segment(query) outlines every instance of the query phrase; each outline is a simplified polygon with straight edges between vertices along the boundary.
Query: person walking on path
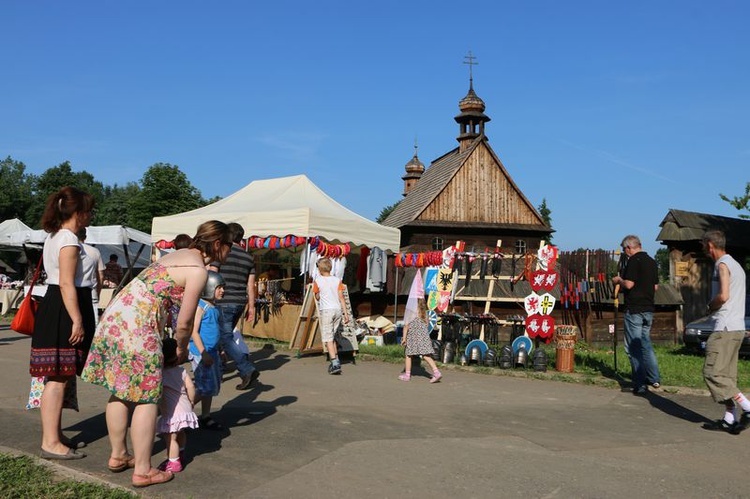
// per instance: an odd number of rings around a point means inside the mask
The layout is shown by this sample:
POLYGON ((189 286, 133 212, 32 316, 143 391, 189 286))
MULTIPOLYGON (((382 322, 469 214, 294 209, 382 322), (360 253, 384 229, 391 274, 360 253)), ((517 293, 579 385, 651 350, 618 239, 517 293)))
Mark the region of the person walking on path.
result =
POLYGON ((76 233, 90 223, 95 202, 92 196, 74 187, 65 187, 48 197, 40 224, 47 233, 42 256, 47 278, 47 292, 37 311, 31 343, 30 362, 30 373, 32 377, 46 377, 45 387, 42 393, 40 406, 42 429, 41 457, 46 459, 67 460, 84 458, 87 454, 75 451, 76 444, 62 434, 61 424, 65 387, 76 375, 81 375, 95 329, 91 289, 83 283, 82 249, 76 233))
POLYGON ((172 305, 180 305, 173 338, 177 341, 178 360, 183 363, 187 358, 187 345, 192 332, 199 299, 207 280, 206 265, 213 261, 224 261, 233 243, 227 225, 218 221, 209 221, 200 225, 190 247, 164 255, 145 269, 119 292, 104 312, 97 328, 82 376, 88 382, 105 387, 111 394, 105 412, 111 451, 108 467, 112 471, 122 471, 133 466, 132 485, 142 487, 167 482, 173 478, 173 473, 152 468, 151 461, 159 401, 162 396, 162 370, 163 366, 162 337, 172 305), (130 425, 133 455, 129 454, 127 447, 128 421, 132 411, 132 421, 130 425))
POLYGON ((328 374, 341 374, 341 365, 335 340, 335 335, 343 319, 345 324, 349 321, 345 299, 343 294, 344 286, 339 278, 331 275, 332 265, 330 258, 321 258, 316 264, 320 274, 313 282, 313 291, 318 304, 318 309, 322 340, 326 347, 330 361, 328 374))
POLYGON ((640 239, 634 235, 628 235, 621 241, 622 249, 628 258, 623 275, 613 277, 613 284, 619 284, 623 288, 625 297, 625 314, 624 318, 625 348, 631 364, 633 393, 640 396, 648 392, 647 385, 656 388, 660 387, 661 378, 656 356, 652 345, 650 335, 655 307, 655 292, 658 287, 658 271, 656 262, 642 249, 640 239))
POLYGON ((422 297, 417 300, 417 316, 407 324, 404 327, 401 344, 405 346, 405 370, 398 378, 403 381, 410 381, 411 377, 412 356, 421 356, 428 364, 432 369, 433 375, 430 380, 430 383, 436 383, 440 381, 442 377, 441 373, 432 357, 434 350, 428 333, 427 310, 425 301, 422 297))
POLYGON ((713 323, 713 331, 706 343, 703 376, 714 401, 724 405, 725 411, 723 418, 704 424, 703 429, 715 431, 723 431, 738 434, 750 426, 750 402, 737 386, 737 367, 739 351, 745 334, 745 307, 746 279, 745 272, 741 265, 726 252, 726 239, 723 231, 709 230, 704 234, 702 242, 705 251, 715 262, 712 280, 712 296, 707 308, 713 323), (742 412, 738 420, 735 410, 738 405, 742 412))
POLYGON ((220 431, 225 430, 223 426, 211 417, 212 398, 219 395, 222 380, 221 363, 218 347, 220 340, 220 313, 214 305, 215 301, 223 296, 225 283, 220 274, 209 270, 207 282, 197 308, 194 328, 189 346, 189 357, 193 371, 196 392, 195 403, 201 402, 201 415, 199 419, 199 427, 203 429, 220 431))
POLYGON ((240 224, 234 223, 228 224, 233 244, 225 262, 221 263, 212 262, 210 269, 220 273, 225 282, 225 290, 223 299, 217 301, 216 306, 221 314, 220 330, 221 334, 220 344, 223 351, 235 364, 240 375, 241 381, 236 387, 237 390, 247 390, 260 374, 249 355, 243 352, 234 341, 233 331, 243 313, 247 309, 246 320, 253 320, 255 313, 255 265, 253 256, 239 245, 244 237, 244 230, 240 224))
POLYGON ((166 442, 167 454, 167 460, 160 464, 158 469, 175 473, 181 472, 184 466, 183 455, 186 444, 186 429, 193 429, 198 428, 198 418, 193 409, 193 402, 196 396, 194 384, 184 368, 178 363, 177 348, 177 342, 172 338, 164 338, 162 346, 164 360, 163 379, 163 394, 159 406, 160 413, 156 428, 157 434, 162 434, 166 442))

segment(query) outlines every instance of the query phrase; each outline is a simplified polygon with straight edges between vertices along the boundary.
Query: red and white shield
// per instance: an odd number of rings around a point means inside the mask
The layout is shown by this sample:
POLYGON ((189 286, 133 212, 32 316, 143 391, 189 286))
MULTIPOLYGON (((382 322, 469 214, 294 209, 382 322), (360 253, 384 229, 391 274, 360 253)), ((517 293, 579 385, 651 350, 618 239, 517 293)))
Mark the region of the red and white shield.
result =
POLYGON ((540 334, 543 320, 542 316, 538 314, 534 314, 527 317, 525 321, 525 330, 530 338, 535 338, 540 334))
POLYGON ((555 326, 555 319, 551 316, 541 316, 539 331, 538 333, 541 338, 545 339, 553 337, 555 326))
POLYGON ((548 245, 544 245, 539 249, 538 254, 538 258, 539 266, 544 270, 554 270, 556 262, 558 255, 558 250, 556 246, 548 245))
POLYGON ((538 293, 540 291, 550 291, 555 288, 558 282, 559 273, 552 271, 547 271, 537 270, 532 273, 530 281, 530 285, 533 290, 538 293))
POLYGON ((530 293, 524 300, 524 305, 527 315, 532 315, 536 314, 540 312, 541 299, 540 296, 535 293, 530 293))

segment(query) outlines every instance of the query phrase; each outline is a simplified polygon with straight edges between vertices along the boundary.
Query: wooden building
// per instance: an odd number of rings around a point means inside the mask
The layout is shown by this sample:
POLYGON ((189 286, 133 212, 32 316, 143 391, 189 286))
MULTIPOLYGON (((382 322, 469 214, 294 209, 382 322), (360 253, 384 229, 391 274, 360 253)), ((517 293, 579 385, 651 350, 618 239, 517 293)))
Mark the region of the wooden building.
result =
POLYGON ((679 290, 683 300, 683 319, 686 324, 706 314, 706 306, 711 296, 711 280, 714 263, 702 248, 702 236, 708 229, 718 229, 725 232, 727 244, 727 252, 748 270, 748 260, 750 256, 750 220, 746 220, 700 213, 671 209, 660 224, 661 230, 657 238, 669 250, 670 274, 670 282, 679 290))
POLYGON ((401 230, 401 251, 442 250, 459 240, 466 241, 466 248, 481 251, 486 247, 494 248, 497 240, 502 240, 504 252, 521 254, 538 248, 540 241, 547 239, 552 231, 516 184, 490 145, 484 127, 491 120, 485 113, 485 103, 473 90, 473 79, 467 94, 459 103, 460 112, 454 119, 459 124, 458 147, 435 159, 426 170, 416 154, 406 165, 406 173, 402 178, 404 182, 404 198, 382 223, 401 230))

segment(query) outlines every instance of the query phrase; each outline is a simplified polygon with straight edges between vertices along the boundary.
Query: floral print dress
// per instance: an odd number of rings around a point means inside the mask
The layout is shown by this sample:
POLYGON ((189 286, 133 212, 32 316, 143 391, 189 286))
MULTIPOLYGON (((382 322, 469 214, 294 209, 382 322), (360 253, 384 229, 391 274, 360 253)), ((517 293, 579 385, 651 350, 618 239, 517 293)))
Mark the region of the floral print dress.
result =
POLYGON ((157 262, 148 267, 119 292, 103 313, 94 336, 87 360, 81 376, 83 380, 104 387, 120 400, 138 403, 158 403, 162 395, 162 370, 163 364, 162 335, 170 307, 180 308, 185 288, 175 284, 164 265, 157 262))

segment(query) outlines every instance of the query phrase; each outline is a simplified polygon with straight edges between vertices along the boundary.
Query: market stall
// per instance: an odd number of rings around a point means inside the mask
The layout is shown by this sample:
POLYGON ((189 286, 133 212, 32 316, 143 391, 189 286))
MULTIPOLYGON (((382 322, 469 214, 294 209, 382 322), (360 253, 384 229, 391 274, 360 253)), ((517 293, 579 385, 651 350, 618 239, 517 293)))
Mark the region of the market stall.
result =
MULTIPOLYGON (((275 267, 284 272, 281 279, 292 278, 289 288, 302 291, 307 280, 305 266, 299 263, 303 253, 307 254, 324 252, 329 256, 343 256, 351 252, 359 255, 359 248, 378 248, 383 251, 397 252, 400 244, 400 233, 398 229, 382 226, 351 211, 335 201, 304 175, 254 181, 228 197, 202 208, 171 216, 154 218, 152 225, 152 242, 170 241, 180 233, 193 234, 201 223, 210 220, 239 223, 244 228, 251 251, 255 257, 259 274, 265 270, 264 266, 275 267)), ((258 320, 246 323, 242 332, 249 335, 286 341, 292 337, 294 324, 300 313, 301 299, 296 305, 269 303, 267 311, 262 313, 258 320)))

